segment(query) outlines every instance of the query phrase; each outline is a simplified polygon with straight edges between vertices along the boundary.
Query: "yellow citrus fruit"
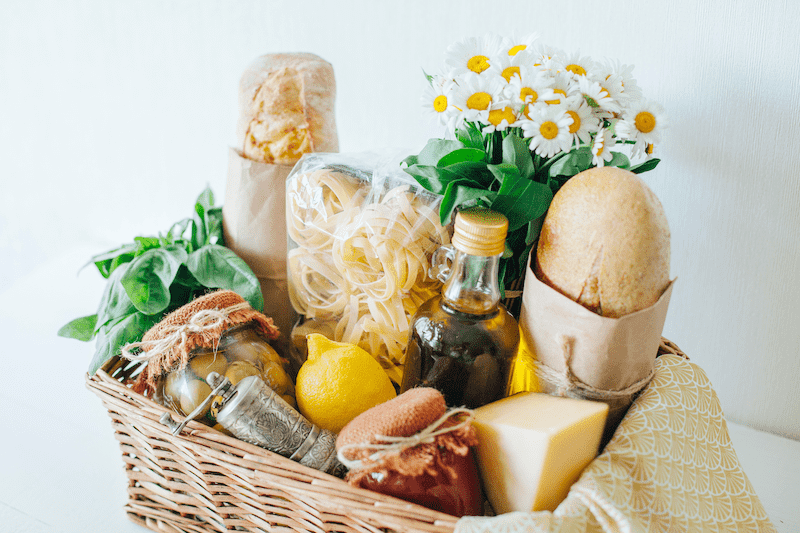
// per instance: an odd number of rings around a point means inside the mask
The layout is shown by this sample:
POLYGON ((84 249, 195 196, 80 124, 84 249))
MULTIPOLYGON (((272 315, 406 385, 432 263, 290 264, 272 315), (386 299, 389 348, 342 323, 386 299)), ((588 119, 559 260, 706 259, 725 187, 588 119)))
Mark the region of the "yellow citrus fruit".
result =
POLYGON ((299 370, 295 386, 297 404, 301 413, 310 421, 322 428, 337 433, 350 421, 363 412, 396 396, 395 390, 388 376, 378 362, 367 352, 356 345, 332 341, 323 335, 315 333, 308 335, 308 358, 299 370))

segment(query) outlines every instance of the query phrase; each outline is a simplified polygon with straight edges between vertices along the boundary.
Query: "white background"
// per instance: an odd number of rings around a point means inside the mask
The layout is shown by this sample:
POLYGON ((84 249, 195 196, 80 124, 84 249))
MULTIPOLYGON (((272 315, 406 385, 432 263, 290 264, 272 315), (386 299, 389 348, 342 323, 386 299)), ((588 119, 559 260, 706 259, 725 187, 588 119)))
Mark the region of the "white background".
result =
MULTIPOLYGON (((755 1, 592 2, 366 1, 189 2, 88 0, 79 2, 1 1, 0 11, 0 293, 7 294, 47 273, 45 267, 81 248, 88 257, 143 234, 154 234, 191 213, 195 197, 209 183, 220 202, 224 193, 228 148, 235 142, 238 76, 254 57, 268 52, 307 51, 331 61, 337 77, 337 119, 341 151, 406 148, 415 152, 443 130, 425 116, 419 101, 425 83, 421 70, 436 71, 443 66, 443 51, 454 41, 490 31, 503 34, 538 32, 545 41, 563 49, 637 65, 634 73, 646 96, 665 105, 671 125, 657 151, 662 165, 643 176, 664 204, 672 231, 672 275, 678 277, 664 333, 709 373, 729 420, 800 440, 800 251, 800 32, 800 4, 787 0, 765 4, 755 1)), ((66 319, 95 312, 91 305, 40 301, 41 314, 57 307, 66 319)), ((88 267, 74 279, 100 292, 104 280, 88 267)), ((74 386, 68 394, 86 394, 80 374, 63 378, 74 386)), ((92 347, 85 348, 87 366, 92 347)))

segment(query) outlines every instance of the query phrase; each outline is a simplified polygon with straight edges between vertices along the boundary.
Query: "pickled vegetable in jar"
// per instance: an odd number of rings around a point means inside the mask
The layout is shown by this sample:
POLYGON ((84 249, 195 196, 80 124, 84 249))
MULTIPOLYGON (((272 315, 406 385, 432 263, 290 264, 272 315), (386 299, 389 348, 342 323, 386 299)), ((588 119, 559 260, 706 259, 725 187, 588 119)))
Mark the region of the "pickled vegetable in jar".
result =
MULTIPOLYGON (((154 398, 158 402, 184 416, 188 415, 207 398, 213 388, 208 384, 207 377, 211 372, 215 372, 229 379, 234 386, 247 376, 258 376, 290 405, 296 408, 294 385, 286 370, 286 363, 269 343, 258 335, 254 324, 244 324, 230 329, 223 333, 216 348, 197 348, 190 353, 188 364, 183 368, 168 372, 159 380, 154 398)), ((216 422, 215 413, 208 411, 196 419, 213 426, 216 422)))
MULTIPOLYGON (((287 370, 288 362, 268 343, 279 338, 279 331, 271 319, 253 308, 244 298, 231 290, 221 290, 200 297, 170 313, 148 331, 140 342, 127 344, 121 354, 129 360, 146 363, 132 387, 135 392, 149 396, 155 401, 187 417, 210 396, 214 388, 208 384, 208 375, 213 372, 226 377, 235 385, 249 376, 256 376, 292 406, 296 405, 294 395, 294 385, 287 370)), ((215 413, 210 409, 195 418, 213 427, 215 421, 215 413)))

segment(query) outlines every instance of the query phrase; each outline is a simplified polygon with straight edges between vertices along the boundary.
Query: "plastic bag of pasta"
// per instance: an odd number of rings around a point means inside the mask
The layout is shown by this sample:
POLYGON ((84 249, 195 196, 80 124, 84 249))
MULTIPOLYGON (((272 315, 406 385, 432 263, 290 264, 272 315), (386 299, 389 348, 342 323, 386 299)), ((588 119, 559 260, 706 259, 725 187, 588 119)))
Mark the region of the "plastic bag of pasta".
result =
POLYGON ((306 154, 298 163, 286 180, 289 294, 293 307, 302 316, 290 335, 292 347, 298 360, 305 359, 305 336, 310 333, 320 333, 333 340, 357 344, 373 355, 396 384, 400 382, 410 319, 421 304, 439 292, 441 283, 428 275, 431 256, 439 246, 449 243, 450 235, 439 223, 438 210, 441 197, 424 190, 400 168, 399 159, 368 154, 306 154))

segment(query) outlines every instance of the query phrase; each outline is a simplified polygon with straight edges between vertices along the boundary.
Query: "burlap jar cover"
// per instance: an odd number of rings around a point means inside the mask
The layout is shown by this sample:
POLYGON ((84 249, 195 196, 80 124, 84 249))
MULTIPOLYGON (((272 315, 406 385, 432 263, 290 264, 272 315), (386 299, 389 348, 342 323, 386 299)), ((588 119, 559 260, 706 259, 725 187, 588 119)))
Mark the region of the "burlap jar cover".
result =
POLYGON ((219 290, 198 298, 167 315, 161 321, 146 332, 141 342, 129 344, 123 350, 123 356, 132 360, 146 361, 147 364, 133 385, 133 391, 140 393, 151 392, 155 389, 157 380, 165 372, 183 368, 187 365, 191 351, 197 348, 215 348, 219 343, 221 335, 227 330, 239 324, 254 323, 259 334, 266 340, 276 340, 279 333, 272 319, 255 310, 238 294, 229 290, 219 290))
POLYGON ((741 466, 731 443, 719 401, 705 373, 696 365, 677 355, 668 354, 656 358, 654 377, 633 403, 605 449, 585 470, 566 498, 553 512, 511 513, 494 517, 466 517, 459 520, 454 533, 507 533, 718 532, 776 532, 741 466))
POLYGON ((473 414, 470 410, 462 408, 448 410, 441 392, 431 388, 419 387, 410 390, 361 414, 344 427, 337 437, 337 448, 340 461, 350 469, 345 479, 352 485, 391 495, 457 516, 482 513, 483 503, 477 469, 470 448, 477 444, 476 432, 470 424, 473 414))

